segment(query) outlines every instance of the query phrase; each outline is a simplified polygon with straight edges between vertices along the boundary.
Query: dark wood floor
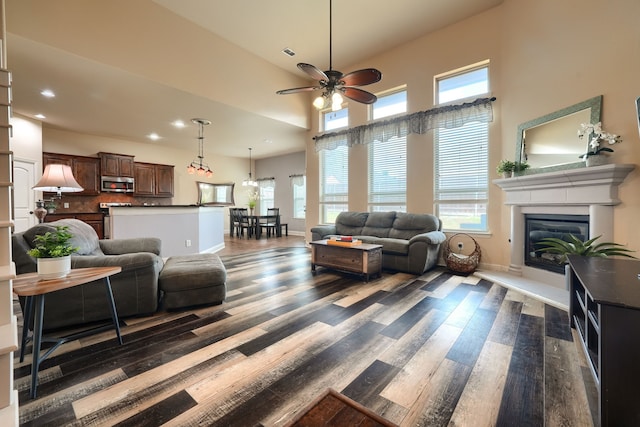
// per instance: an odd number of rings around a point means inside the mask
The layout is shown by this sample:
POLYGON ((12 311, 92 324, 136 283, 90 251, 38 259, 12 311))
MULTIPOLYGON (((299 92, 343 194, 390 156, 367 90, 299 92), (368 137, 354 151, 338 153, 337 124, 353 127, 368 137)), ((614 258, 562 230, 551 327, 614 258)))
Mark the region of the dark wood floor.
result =
POLYGON ((232 239, 220 254, 228 270, 228 295, 225 304, 176 312, 160 312, 152 317, 125 319, 124 345, 118 346, 112 331, 63 345, 42 365, 37 400, 28 399, 30 356, 22 364, 15 358, 15 386, 19 389, 21 425, 218 426, 282 426, 329 387, 335 389, 400 426, 543 426, 592 426, 588 400, 594 396, 594 385, 568 324, 567 313, 516 292, 475 277, 455 276, 441 268, 418 277, 409 274, 385 272, 381 278, 364 283, 359 278, 319 268, 315 276, 310 273, 310 253, 299 236, 286 238, 254 240, 232 239))

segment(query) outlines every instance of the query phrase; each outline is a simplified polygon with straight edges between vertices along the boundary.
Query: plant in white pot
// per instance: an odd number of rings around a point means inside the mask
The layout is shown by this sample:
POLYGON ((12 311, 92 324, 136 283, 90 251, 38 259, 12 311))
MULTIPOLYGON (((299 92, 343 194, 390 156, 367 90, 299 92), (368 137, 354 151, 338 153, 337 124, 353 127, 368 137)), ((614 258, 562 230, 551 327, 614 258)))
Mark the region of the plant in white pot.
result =
POLYGON ((71 264, 70 255, 79 249, 73 246, 69 241, 73 236, 68 230, 69 226, 56 226, 54 231, 48 231, 44 234, 36 235, 33 242, 35 247, 27 253, 37 259, 38 276, 43 280, 47 280, 64 277, 71 271, 71 264))

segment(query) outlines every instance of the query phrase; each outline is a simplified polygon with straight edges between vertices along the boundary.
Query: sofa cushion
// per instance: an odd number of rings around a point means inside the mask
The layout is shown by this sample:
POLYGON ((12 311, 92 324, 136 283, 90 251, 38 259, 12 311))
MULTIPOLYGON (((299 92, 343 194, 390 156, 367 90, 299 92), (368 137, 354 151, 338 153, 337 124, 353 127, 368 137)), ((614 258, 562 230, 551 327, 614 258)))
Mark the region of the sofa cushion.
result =
POLYGON ((346 211, 340 213, 337 217, 335 223, 337 235, 360 235, 365 224, 369 214, 366 212, 350 212, 346 211))
POLYGON ((388 212, 370 212, 362 230, 362 235, 381 237, 388 237, 390 229, 393 225, 396 215, 395 211, 388 212))
POLYGON ((386 238, 371 236, 363 235, 361 236, 356 236, 357 239, 362 240, 363 243, 375 244, 382 245, 383 254, 408 255, 409 251, 409 240, 401 239, 390 238, 386 238))
POLYGON ((102 252, 99 246, 99 239, 97 233, 89 224, 77 219, 61 219, 50 224, 54 225, 69 226, 69 231, 73 236, 70 242, 72 245, 78 247, 77 255, 102 255, 102 252))
POLYGON ((426 214, 397 213, 393 226, 389 233, 389 237, 408 240, 418 234, 439 230, 440 226, 438 218, 433 215, 426 214))

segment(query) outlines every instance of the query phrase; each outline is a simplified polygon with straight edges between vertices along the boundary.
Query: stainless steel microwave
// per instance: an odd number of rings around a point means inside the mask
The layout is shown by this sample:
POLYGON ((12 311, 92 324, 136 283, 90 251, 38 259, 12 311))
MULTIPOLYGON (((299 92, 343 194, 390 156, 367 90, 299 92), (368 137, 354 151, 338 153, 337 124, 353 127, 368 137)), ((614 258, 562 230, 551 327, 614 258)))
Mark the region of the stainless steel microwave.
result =
POLYGON ((132 193, 134 192, 134 178, 130 177, 121 177, 101 176, 101 191, 104 192, 132 193))

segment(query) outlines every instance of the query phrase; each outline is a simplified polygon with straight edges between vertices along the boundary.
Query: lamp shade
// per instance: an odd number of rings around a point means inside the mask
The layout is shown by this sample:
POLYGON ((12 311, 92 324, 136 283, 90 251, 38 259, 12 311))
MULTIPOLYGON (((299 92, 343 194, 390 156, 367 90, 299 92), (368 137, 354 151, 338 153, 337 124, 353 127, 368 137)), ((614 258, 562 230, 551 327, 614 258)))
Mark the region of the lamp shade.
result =
POLYGON ((48 164, 45 168, 43 175, 33 188, 35 190, 47 192, 56 192, 59 194, 63 192, 79 192, 84 190, 75 179, 70 166, 59 164, 48 164))

